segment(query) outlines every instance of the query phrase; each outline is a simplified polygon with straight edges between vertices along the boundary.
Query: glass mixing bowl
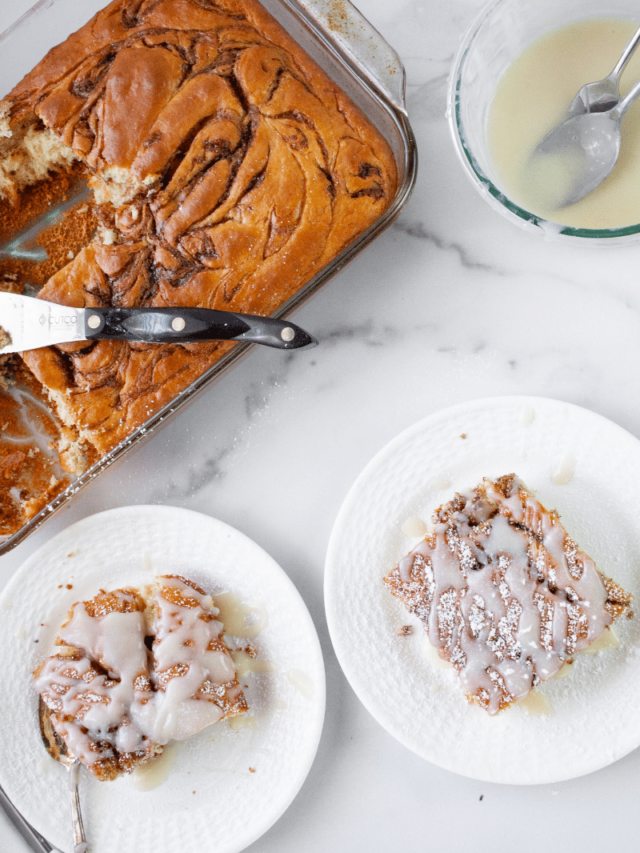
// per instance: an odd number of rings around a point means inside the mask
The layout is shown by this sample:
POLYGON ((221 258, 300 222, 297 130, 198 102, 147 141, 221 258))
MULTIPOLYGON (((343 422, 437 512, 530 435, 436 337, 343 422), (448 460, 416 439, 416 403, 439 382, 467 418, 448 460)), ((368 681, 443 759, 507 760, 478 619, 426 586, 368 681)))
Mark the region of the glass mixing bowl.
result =
MULTIPOLYGON (((455 59, 449 81, 447 115, 456 151, 466 173, 482 197, 496 210, 512 222, 529 231, 554 240, 577 241, 591 245, 615 245, 640 239, 640 222, 623 227, 604 229, 570 227, 547 219, 523 208, 512 200, 501 186, 489 152, 487 126, 489 110, 498 82, 507 68, 526 48, 543 35, 575 21, 607 17, 640 21, 640 8, 636 0, 564 0, 492 0, 481 12, 464 37, 455 59)), ((617 60, 617 56, 612 58, 611 68, 617 60)))

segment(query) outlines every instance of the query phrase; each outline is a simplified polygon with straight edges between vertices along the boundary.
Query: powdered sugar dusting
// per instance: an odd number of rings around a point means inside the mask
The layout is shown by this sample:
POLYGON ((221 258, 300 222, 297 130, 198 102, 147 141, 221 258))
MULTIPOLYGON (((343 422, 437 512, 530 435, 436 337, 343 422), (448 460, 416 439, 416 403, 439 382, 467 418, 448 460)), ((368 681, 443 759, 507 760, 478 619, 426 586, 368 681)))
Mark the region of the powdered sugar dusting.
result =
POLYGON ((471 491, 458 495, 434 512, 434 531, 384 579, 390 591, 408 605, 410 612, 420 613, 425 629, 438 651, 457 668, 467 696, 492 714, 525 697, 535 685, 557 673, 568 659, 597 640, 616 614, 625 611, 630 597, 614 584, 607 588, 591 559, 578 551, 575 543, 562 528, 557 513, 547 511, 513 474, 491 481, 487 479, 471 491), (421 597, 420 584, 429 563, 429 583, 421 609, 414 605, 421 597), (411 588, 406 590, 404 580, 409 573, 411 588), (418 561, 418 571, 410 568, 418 561))

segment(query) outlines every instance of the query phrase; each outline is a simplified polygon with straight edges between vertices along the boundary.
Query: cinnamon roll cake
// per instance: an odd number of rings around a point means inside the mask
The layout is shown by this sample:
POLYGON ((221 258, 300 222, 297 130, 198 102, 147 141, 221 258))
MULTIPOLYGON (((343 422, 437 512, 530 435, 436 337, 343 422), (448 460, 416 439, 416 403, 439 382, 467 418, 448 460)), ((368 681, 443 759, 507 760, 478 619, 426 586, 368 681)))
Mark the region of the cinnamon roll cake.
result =
MULTIPOLYGON (((52 275, 39 292, 42 298, 76 307, 193 306, 270 315, 382 215, 393 199, 397 184, 396 166, 390 147, 365 116, 256 0, 115 0, 51 52, 0 103, 0 208, 18 204, 33 187, 78 175, 87 177, 93 198, 82 203, 97 225, 94 237, 52 275)), ((227 342, 169 345, 100 341, 37 349, 24 354, 24 361, 51 398, 62 421, 93 456, 107 453, 235 346, 227 342)))
POLYGON ((109 780, 157 757, 169 742, 187 739, 208 726, 246 712, 248 707, 236 675, 236 667, 223 637, 224 627, 210 596, 193 583, 181 577, 166 576, 148 588, 102 591, 91 600, 75 603, 58 634, 55 651, 34 672, 35 687, 49 709, 52 724, 72 755, 80 760, 98 780, 109 780))
POLYGON ((591 646, 621 614, 629 614, 632 596, 601 572, 565 531, 556 512, 545 509, 513 473, 493 481, 485 478, 476 488, 455 498, 434 512, 432 532, 383 579, 386 586, 423 625, 429 640, 441 657, 454 666, 467 699, 493 714, 526 697, 535 686, 557 674, 575 655, 591 646))

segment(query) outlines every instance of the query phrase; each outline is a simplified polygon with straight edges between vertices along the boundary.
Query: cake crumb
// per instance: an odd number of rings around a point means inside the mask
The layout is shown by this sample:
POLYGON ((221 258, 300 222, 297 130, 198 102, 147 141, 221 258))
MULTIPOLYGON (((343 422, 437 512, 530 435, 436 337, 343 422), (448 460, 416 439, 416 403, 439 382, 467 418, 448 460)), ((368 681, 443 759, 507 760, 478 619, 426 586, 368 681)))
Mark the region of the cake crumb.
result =
POLYGON ((4 349, 11 345, 13 342, 11 335, 7 330, 0 326, 0 350, 4 349))

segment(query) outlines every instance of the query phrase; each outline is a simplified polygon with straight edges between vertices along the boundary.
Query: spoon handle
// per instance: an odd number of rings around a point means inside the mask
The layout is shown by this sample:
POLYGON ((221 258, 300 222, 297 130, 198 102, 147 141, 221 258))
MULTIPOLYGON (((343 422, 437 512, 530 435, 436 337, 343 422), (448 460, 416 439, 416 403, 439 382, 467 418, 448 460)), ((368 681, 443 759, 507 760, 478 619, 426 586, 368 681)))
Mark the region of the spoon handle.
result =
POLYGON ((624 97, 620 101, 618 105, 611 110, 611 114, 613 115, 617 114, 617 118, 621 118, 629 108, 636 100, 640 94, 640 81, 639 79, 624 97))
POLYGON ((16 808, 0 785, 0 806, 16 829, 24 839, 30 848, 40 851, 40 853, 62 853, 56 848, 52 848, 45 838, 30 825, 16 808))
POLYGON ((73 853, 88 853, 88 847, 85 834, 80 806, 78 787, 78 774, 81 763, 77 760, 69 766, 69 782, 74 840, 74 849, 73 853))
POLYGON ((625 48, 621 56, 613 70, 610 76, 614 78, 619 77, 634 51, 640 40, 640 26, 625 48))

